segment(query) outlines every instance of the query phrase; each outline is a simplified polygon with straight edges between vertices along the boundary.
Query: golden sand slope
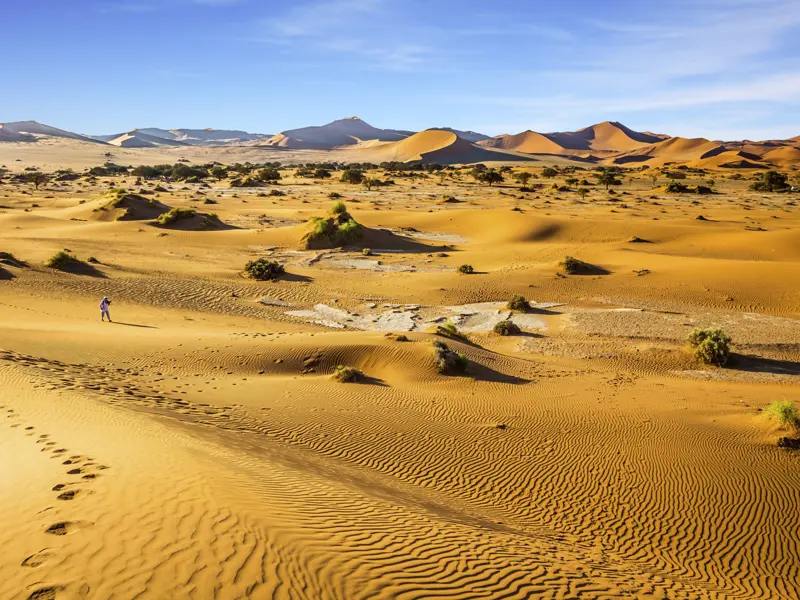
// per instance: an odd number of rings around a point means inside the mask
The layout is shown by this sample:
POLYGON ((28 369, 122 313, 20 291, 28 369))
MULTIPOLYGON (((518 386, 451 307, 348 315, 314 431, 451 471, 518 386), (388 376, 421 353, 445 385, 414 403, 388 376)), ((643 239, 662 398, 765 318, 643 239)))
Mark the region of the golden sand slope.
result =
MULTIPOLYGON (((156 198, 166 206, 195 206, 212 197, 221 220, 237 229, 168 231, 147 221, 98 221, 89 219, 107 180, 91 186, 0 187, 0 248, 20 259, 0 282, 0 454, 0 599, 89 598, 364 598, 797 598, 800 543, 795 524, 800 508, 798 456, 775 447, 781 429, 758 413, 776 398, 800 402, 800 247, 798 209, 791 195, 750 193, 745 182, 719 178, 717 195, 696 199, 654 191, 648 178, 631 179, 612 196, 595 186, 587 197, 545 189, 525 194, 509 183, 490 189, 465 178, 398 178, 395 186, 371 191, 337 182, 313 183, 285 174, 281 197, 258 196, 260 189, 171 185, 156 198), (353 315, 445 312, 465 330, 485 302, 507 300, 513 293, 553 305, 528 315, 538 325, 510 338, 479 330, 445 342, 472 362, 466 375, 440 375, 432 362, 433 323, 421 317, 405 343, 378 331, 338 328, 286 313, 320 307, 353 315), (332 190, 344 196, 348 210, 370 234, 354 249, 304 251, 298 246, 305 219, 329 211, 332 190), (685 334, 695 326, 722 326, 735 340, 735 355, 727 369, 700 367, 685 349, 685 334), (240 277, 244 263, 259 256, 282 261, 289 273, 275 282, 259 282, 240 277), (79 258, 99 258, 90 275, 63 273, 43 266, 50 255, 66 246, 79 258), (568 253, 595 266, 588 275, 560 276, 558 263, 568 253), (339 384, 330 378, 337 365, 355 366, 368 376, 362 384, 339 384), (100 323, 97 304, 107 293, 115 323, 100 323), (474 264, 475 275, 459 275, 455 266, 474 264), (442 193, 459 198, 459 203, 438 203, 442 193)), ((435 132, 425 137, 427 148, 445 148, 453 139, 435 132)))

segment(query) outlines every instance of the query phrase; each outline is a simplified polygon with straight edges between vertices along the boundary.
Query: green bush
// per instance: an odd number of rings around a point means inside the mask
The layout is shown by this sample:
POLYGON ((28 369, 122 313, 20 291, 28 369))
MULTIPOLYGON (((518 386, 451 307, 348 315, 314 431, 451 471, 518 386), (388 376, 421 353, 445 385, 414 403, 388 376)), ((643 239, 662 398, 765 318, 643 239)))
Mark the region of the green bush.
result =
POLYGON ((339 201, 334 204, 331 209, 331 213, 335 215, 347 214, 346 206, 344 202, 339 201))
POLYGON ((457 272, 461 273, 462 274, 472 274, 474 273, 474 269, 471 265, 467 264, 462 264, 457 268, 457 272))
POLYGON ((364 374, 359 370, 353 367, 339 365, 336 368, 333 375, 333 379, 341 383, 356 383, 364 380, 364 374))
POLYGON ((83 264, 82 262, 66 250, 61 250, 51 257, 45 264, 48 267, 60 270, 67 270, 83 264))
POLYGON ((561 261, 560 265, 566 273, 571 274, 575 274, 585 270, 587 264, 582 261, 571 256, 565 256, 565 258, 561 261))
POLYGON ((772 402, 765 411, 765 414, 779 423, 782 428, 787 428, 800 429, 800 412, 797 407, 792 401, 786 400, 772 402))
POLYGON ((319 242, 326 242, 334 246, 343 246, 355 243, 363 234, 363 227, 354 220, 347 210, 344 202, 336 202, 331 210, 331 214, 328 218, 312 217, 309 221, 313 229, 306 235, 306 245, 312 245, 319 242))
POLYGON ((262 281, 271 280, 285 273, 285 267, 277 262, 268 260, 263 258, 256 259, 258 260, 246 262, 245 271, 251 278, 262 281))
POLYGON ((434 351, 434 363, 438 372, 443 374, 455 372, 463 373, 469 368, 469 359, 463 354, 457 353, 449 348, 445 343, 439 340, 433 341, 434 351))
POLYGON ((527 300, 524 296, 520 295, 513 295, 506 305, 507 309, 514 310, 525 312, 530 308, 529 304, 527 300))
POLYGON ((494 333, 503 336, 517 335, 522 332, 519 327, 512 321, 508 320, 504 320, 495 324, 493 328, 494 333))
POLYGON ((187 219, 196 216, 197 213, 195 209, 174 207, 167 212, 160 215, 157 219, 158 224, 163 225, 167 225, 183 219, 187 219))
POLYGON ((694 354, 697 359, 706 364, 711 364, 719 366, 724 366, 729 360, 731 339, 722 329, 705 329, 695 328, 688 336, 689 343, 694 350, 694 354))

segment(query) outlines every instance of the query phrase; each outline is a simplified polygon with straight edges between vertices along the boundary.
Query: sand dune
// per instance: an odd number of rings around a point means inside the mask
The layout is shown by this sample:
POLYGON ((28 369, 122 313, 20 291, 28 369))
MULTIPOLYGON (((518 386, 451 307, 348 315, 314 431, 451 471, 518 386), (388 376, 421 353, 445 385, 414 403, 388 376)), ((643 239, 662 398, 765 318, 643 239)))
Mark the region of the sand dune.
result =
MULTIPOLYGON (((26 184, 0 183, 0 308, 0 453, 11 460, 0 461, 0 598, 14 600, 88 598, 274 598, 278 599, 539 598, 800 599, 796 584, 800 546, 795 524, 800 505, 797 456, 775 445, 786 432, 762 413, 774 399, 800 401, 800 235, 796 195, 754 192, 724 169, 687 176, 690 186, 715 178, 716 195, 688 197, 653 189, 650 178, 630 170, 613 196, 595 185, 584 199, 571 188, 521 192, 511 176, 492 188, 472 181, 467 169, 448 169, 444 178, 420 172, 381 189, 303 178, 287 167, 274 195, 221 182, 169 184, 158 195, 117 193, 156 185, 130 177, 53 182, 37 190, 26 184), (365 230, 353 248, 306 248, 301 241, 310 217, 330 213, 334 191, 365 230), (693 327, 723 327, 735 342, 727 368, 699 365, 684 342, 693 327), (152 216, 171 207, 198 210, 211 200, 223 226, 154 226, 152 216), (466 357, 467 371, 441 374, 433 358, 434 339, 466 357), (271 282, 243 277, 245 264, 257 258, 279 261, 287 272, 271 282), (96 258, 91 272, 60 271, 44 263, 65 246, 79 259, 96 258), (568 253, 594 266, 587 274, 567 275, 559 264, 568 253), (339 364, 363 371, 362 383, 339 383, 331 377, 339 364), (523 327, 519 335, 499 336, 490 327, 506 319, 523 327), (516 293, 531 301, 529 312, 510 311, 505 304, 516 293), (109 295, 114 323, 100 323, 97 305, 109 295), (436 329, 448 321, 459 329, 455 334, 436 329), (474 275, 459 274, 462 264, 474 265, 474 275)), ((356 144, 342 153, 241 148, 114 148, 115 160, 163 162, 184 154, 197 160, 281 155, 299 163, 334 155, 442 162, 458 156, 525 158, 520 154, 476 146, 448 131, 428 130, 399 141, 356 144)), ((64 139, 55 144, 8 144, 28 164, 45 147, 61 154, 48 159, 74 168, 90 158, 100 164, 108 147, 64 139)), ((643 147, 686 157, 715 152, 712 141, 671 139, 643 147)), ((752 153, 728 151, 701 160, 746 160, 752 153)), ((513 168, 542 175, 539 160, 513 168)), ((552 179, 563 188, 570 173, 552 179)))
POLYGON ((430 129, 410 136, 398 142, 362 145, 353 150, 361 156, 360 160, 376 162, 393 161, 419 161, 430 163, 448 164, 499 161, 526 161, 525 155, 514 155, 500 151, 489 150, 460 138, 454 133, 444 130, 430 129))
POLYGON ((300 149, 328 149, 356 144, 362 141, 374 140, 389 141, 399 140, 409 136, 412 132, 379 129, 371 126, 357 117, 337 120, 322 126, 316 126, 284 131, 266 141, 261 145, 300 149))
POLYGON ((46 125, 41 124, 33 121, 0 123, 0 142, 32 142, 37 140, 38 136, 42 136, 77 140, 85 142, 103 143, 91 138, 46 125))

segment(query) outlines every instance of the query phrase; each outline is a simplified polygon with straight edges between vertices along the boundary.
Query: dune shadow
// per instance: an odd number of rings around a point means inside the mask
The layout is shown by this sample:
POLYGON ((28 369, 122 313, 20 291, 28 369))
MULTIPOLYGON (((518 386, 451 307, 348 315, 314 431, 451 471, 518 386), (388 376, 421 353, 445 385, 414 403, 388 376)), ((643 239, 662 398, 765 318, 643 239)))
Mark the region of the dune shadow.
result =
POLYGON ((611 271, 597 265, 581 262, 576 268, 568 273, 568 275, 575 276, 586 276, 607 275, 611 274, 611 271))
POLYGON ((477 362, 471 361, 465 375, 479 381, 483 381, 499 383, 505 383, 515 385, 529 384, 531 380, 521 378, 503 373, 492 368, 477 362))
POLYGON ((749 355, 733 354, 730 359, 727 365, 728 369, 750 372, 797 376, 800 375, 800 362, 766 358, 749 355))
POLYGON ((85 263, 80 261, 76 261, 67 265, 61 266, 58 270, 67 273, 104 279, 107 278, 107 275, 89 263, 85 263))
POLYGON ((0 266, 0 281, 13 279, 15 276, 14 274, 0 266))

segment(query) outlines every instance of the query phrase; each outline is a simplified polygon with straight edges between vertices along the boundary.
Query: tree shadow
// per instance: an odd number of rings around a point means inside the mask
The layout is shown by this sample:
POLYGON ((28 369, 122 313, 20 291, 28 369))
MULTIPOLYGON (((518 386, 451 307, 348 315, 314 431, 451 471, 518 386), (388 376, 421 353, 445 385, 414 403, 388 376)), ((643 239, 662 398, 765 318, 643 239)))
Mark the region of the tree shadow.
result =
POLYGON ((742 371, 796 376, 800 375, 800 362, 786 360, 772 359, 748 355, 732 354, 726 366, 730 369, 742 371))

